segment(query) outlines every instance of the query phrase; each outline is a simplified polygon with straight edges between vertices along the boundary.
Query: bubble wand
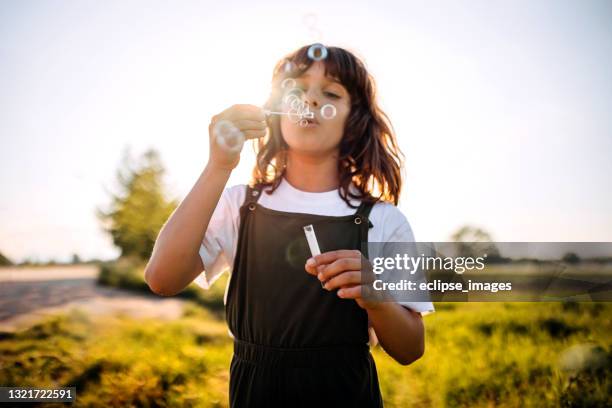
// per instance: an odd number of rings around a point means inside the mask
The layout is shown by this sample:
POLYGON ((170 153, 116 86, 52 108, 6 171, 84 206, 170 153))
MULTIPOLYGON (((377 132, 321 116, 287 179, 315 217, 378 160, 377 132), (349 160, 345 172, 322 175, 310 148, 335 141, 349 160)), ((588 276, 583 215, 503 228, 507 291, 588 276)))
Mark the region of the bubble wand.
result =
POLYGON ((306 112, 293 113, 285 112, 280 112, 268 110, 263 110, 264 114, 269 115, 280 115, 295 116, 299 116, 301 120, 301 118, 307 118, 311 119, 314 118, 314 112, 310 111, 306 112))

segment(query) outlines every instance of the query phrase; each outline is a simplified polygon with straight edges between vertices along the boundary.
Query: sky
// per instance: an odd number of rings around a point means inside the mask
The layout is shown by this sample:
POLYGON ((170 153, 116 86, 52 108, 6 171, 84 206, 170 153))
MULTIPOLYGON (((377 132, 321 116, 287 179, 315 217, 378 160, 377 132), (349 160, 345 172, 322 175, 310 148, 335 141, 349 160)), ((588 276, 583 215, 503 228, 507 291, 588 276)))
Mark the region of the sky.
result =
MULTIPOLYGON (((211 116, 236 103, 264 104, 274 64, 285 54, 305 44, 316 42, 344 47, 361 57, 377 82, 379 102, 390 117, 406 159, 404 185, 399 207, 409 220, 418 241, 445 241, 465 223, 486 229, 496 241, 612 241, 612 3, 608 1, 461 1, 419 2, 405 1, 369 3, 362 1, 309 1, 295 7, 288 2, 124 1, 3 1, 0 5, 0 250, 11 259, 69 260, 74 252, 83 258, 112 258, 119 254, 95 217, 95 209, 109 204, 109 192, 116 188, 115 174, 126 148, 137 156, 149 148, 158 149, 167 170, 165 181, 170 195, 182 200, 203 170, 208 158, 208 126, 211 116)), ((240 164, 232 174, 227 186, 247 182, 254 159, 251 147, 245 145, 240 164)))

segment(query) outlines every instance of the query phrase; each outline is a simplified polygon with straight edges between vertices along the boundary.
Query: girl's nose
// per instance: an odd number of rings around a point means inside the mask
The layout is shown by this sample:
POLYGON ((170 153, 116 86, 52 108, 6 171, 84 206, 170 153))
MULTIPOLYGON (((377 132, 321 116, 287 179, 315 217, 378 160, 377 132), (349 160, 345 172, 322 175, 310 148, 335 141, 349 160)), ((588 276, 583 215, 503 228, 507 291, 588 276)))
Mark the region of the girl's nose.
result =
POLYGON ((318 107, 318 102, 317 97, 314 91, 310 90, 309 91, 306 95, 305 99, 307 104, 310 106, 315 107, 315 108, 318 107))
POLYGON ((318 102, 313 98, 309 98, 306 100, 306 104, 310 106, 315 108, 318 107, 318 102))

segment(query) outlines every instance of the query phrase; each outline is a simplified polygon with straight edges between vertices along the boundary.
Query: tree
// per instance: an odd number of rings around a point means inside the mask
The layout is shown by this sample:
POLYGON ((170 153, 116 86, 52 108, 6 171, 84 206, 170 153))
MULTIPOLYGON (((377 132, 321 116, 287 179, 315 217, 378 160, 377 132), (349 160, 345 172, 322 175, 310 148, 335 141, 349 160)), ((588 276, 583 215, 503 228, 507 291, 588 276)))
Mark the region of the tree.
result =
POLYGON ((497 261, 501 259, 499 251, 496 245, 492 242, 493 240, 489 233, 479 228, 466 225, 458 229, 451 237, 452 241, 454 241, 456 250, 458 256, 473 257, 481 256, 486 253, 489 262, 493 261, 497 261))
POLYGON ((71 260, 71 263, 74 264, 80 264, 82 261, 78 254, 77 253, 73 253, 71 260))
POLYGON ((96 209, 97 216, 102 221, 104 230, 110 234, 115 245, 121 249, 121 256, 136 257, 145 260, 149 258, 159 231, 179 203, 175 200, 166 198, 162 181, 165 170, 157 151, 150 149, 144 153, 134 166, 128 147, 124 153, 121 167, 117 170, 117 178, 120 190, 118 193, 111 193, 111 202, 109 210, 96 209))
POLYGON ((0 252, 0 266, 9 266, 13 265, 13 262, 8 258, 0 252))
POLYGON ((572 264, 576 264, 580 262, 580 258, 576 253, 572 252, 568 252, 563 255, 562 260, 564 262, 572 264))

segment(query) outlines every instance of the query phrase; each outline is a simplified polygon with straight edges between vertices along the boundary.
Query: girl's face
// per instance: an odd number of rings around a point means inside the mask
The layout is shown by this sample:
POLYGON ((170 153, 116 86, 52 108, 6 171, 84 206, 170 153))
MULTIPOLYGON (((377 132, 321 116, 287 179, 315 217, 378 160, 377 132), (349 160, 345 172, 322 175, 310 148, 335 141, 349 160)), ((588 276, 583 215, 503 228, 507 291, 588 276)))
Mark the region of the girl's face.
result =
MULTIPOLYGON (((326 77, 324 64, 320 61, 315 61, 302 76, 295 78, 296 86, 304 92, 304 103, 308 105, 309 111, 314 112, 314 119, 305 127, 301 126, 285 115, 281 116, 280 124, 282 136, 290 149, 298 152, 319 154, 334 151, 339 144, 343 136, 346 120, 350 112, 350 95, 343 85, 330 77, 326 77), (321 111, 321 107, 329 104, 335 106, 335 116, 328 119, 324 117, 330 117, 334 109, 327 106, 321 111)), ((287 112, 290 108, 284 104, 283 111, 287 112)))

